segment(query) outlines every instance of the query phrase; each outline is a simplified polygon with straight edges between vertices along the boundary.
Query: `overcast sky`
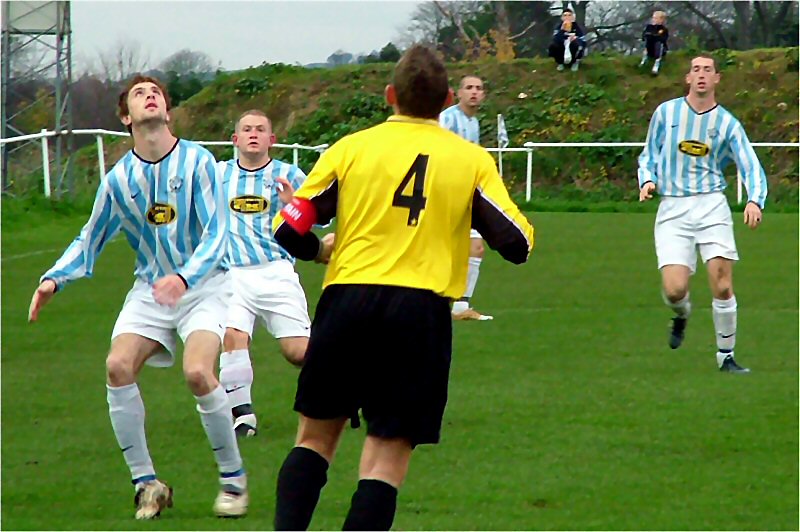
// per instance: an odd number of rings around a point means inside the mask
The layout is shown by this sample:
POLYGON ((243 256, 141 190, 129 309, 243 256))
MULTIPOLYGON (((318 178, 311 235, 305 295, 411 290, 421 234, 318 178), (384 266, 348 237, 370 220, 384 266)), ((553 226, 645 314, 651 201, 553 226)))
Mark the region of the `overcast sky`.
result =
POLYGON ((72 35, 75 67, 78 72, 102 50, 112 46, 121 39, 139 42, 152 59, 152 67, 173 52, 185 48, 205 52, 225 69, 234 70, 266 62, 301 63, 325 62, 329 55, 339 49, 355 54, 372 52, 400 36, 408 26, 411 14, 419 1, 309 1, 301 0, 267 1, 106 1, 78 0, 71 3, 72 35))

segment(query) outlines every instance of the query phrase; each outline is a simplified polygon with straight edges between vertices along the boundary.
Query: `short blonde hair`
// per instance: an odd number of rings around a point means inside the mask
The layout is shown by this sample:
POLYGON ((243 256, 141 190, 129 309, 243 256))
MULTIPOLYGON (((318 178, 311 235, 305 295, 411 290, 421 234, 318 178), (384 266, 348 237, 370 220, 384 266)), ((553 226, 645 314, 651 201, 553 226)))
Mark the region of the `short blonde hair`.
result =
POLYGON ((272 123, 268 116, 263 111, 256 109, 250 109, 241 114, 238 118, 235 125, 235 131, 239 131, 239 125, 242 119, 246 117, 251 115, 266 118, 271 131, 272 129, 272 123))
POLYGON ((666 20, 667 16, 666 17, 666 12, 659 10, 655 11, 654 10, 652 17, 655 19, 659 19, 666 20))

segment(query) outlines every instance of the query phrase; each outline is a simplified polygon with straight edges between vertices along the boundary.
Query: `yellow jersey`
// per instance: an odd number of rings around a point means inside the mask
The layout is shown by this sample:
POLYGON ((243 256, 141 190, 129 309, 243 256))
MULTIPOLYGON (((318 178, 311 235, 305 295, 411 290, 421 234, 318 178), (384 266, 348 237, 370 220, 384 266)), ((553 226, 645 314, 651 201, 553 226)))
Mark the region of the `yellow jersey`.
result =
MULTIPOLYGON (((514 264, 526 261, 534 245, 534 229, 511 200, 492 158, 486 150, 441 127, 437 121, 394 115, 384 123, 342 138, 323 153, 303 184, 295 193, 295 198, 309 199, 316 211, 317 223, 325 224, 335 216, 337 220, 335 243, 323 284, 375 284, 426 289, 448 298, 459 298, 466 286, 471 227, 479 231, 489 246, 514 264)), ((284 221, 280 213, 272 222, 276 237, 284 221)))

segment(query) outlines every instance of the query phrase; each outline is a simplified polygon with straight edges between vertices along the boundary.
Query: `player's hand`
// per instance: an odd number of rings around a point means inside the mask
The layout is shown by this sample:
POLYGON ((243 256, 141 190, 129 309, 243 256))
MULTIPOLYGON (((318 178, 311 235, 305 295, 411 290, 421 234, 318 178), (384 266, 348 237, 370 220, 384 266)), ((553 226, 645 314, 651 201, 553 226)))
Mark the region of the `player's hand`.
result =
POLYGON ((752 229, 756 229, 762 221, 762 212, 759 206, 752 202, 748 202, 745 207, 744 212, 744 223, 752 229))
POLYGON ((172 274, 161 278, 154 283, 152 291, 155 301, 161 305, 175 307, 180 299, 185 293, 187 289, 182 278, 176 274, 172 274))
POLYGON ((276 180, 279 184, 278 189, 278 196, 281 202, 288 205, 293 200, 294 189, 289 181, 285 178, 281 177, 277 177, 276 180))
POLYGON ((324 264, 328 264, 333 251, 334 246, 335 242, 335 233, 327 233, 321 240, 322 244, 322 248, 319 255, 315 260, 315 262, 324 264))
POLYGON ((647 182, 641 187, 640 192, 639 201, 642 202, 646 201, 652 198, 656 187, 653 182, 647 182))
POLYGON ((29 312, 28 316, 29 322, 33 322, 37 321, 39 312, 49 301, 55 293, 57 288, 56 283, 50 279, 45 279, 39 286, 34 293, 29 308, 29 312))

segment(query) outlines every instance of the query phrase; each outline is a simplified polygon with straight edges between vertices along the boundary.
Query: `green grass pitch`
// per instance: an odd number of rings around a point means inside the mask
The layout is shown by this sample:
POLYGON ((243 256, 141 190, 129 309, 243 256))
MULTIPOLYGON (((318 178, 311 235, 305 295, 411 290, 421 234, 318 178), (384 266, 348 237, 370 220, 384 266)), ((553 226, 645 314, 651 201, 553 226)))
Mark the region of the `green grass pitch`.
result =
MULTIPOLYGON (((736 232, 742 261, 735 267, 734 281, 739 307, 737 361, 753 370, 748 376, 720 374, 716 368, 709 291, 703 269, 692 281, 694 309, 683 348, 672 352, 666 345, 669 312, 661 303, 652 237, 653 214, 605 214, 531 213, 538 243, 529 263, 516 268, 488 252, 473 302, 477 309, 496 317, 492 322, 456 323, 450 397, 440 446, 419 448, 399 498, 395 529, 637 529, 798 530, 798 217, 766 213, 764 225, 755 232, 746 229, 736 213, 736 232)), ((140 382, 146 407, 149 444, 159 475, 175 487, 175 506, 153 524, 133 521, 132 488, 108 420, 104 383, 104 360, 111 329, 132 280, 133 255, 122 240, 110 244, 99 261, 94 279, 74 284, 56 296, 35 325, 26 324, 27 307, 39 275, 48 268, 78 231, 84 217, 63 218, 29 228, 15 224, 2 233, 2 522, 3 529, 270 529, 273 518, 276 473, 294 439, 296 417, 291 408, 297 372, 279 356, 276 342, 261 328, 252 347, 256 376, 254 396, 262 427, 259 437, 241 444, 251 488, 251 514, 241 521, 218 521, 210 509, 216 492, 215 466, 191 397, 178 367, 167 370, 144 369, 140 382)), ((347 430, 312 524, 313 529, 341 528, 357 478, 357 462, 364 431, 347 430)), ((298 266, 312 309, 318 299, 322 269, 317 265, 298 266)))

